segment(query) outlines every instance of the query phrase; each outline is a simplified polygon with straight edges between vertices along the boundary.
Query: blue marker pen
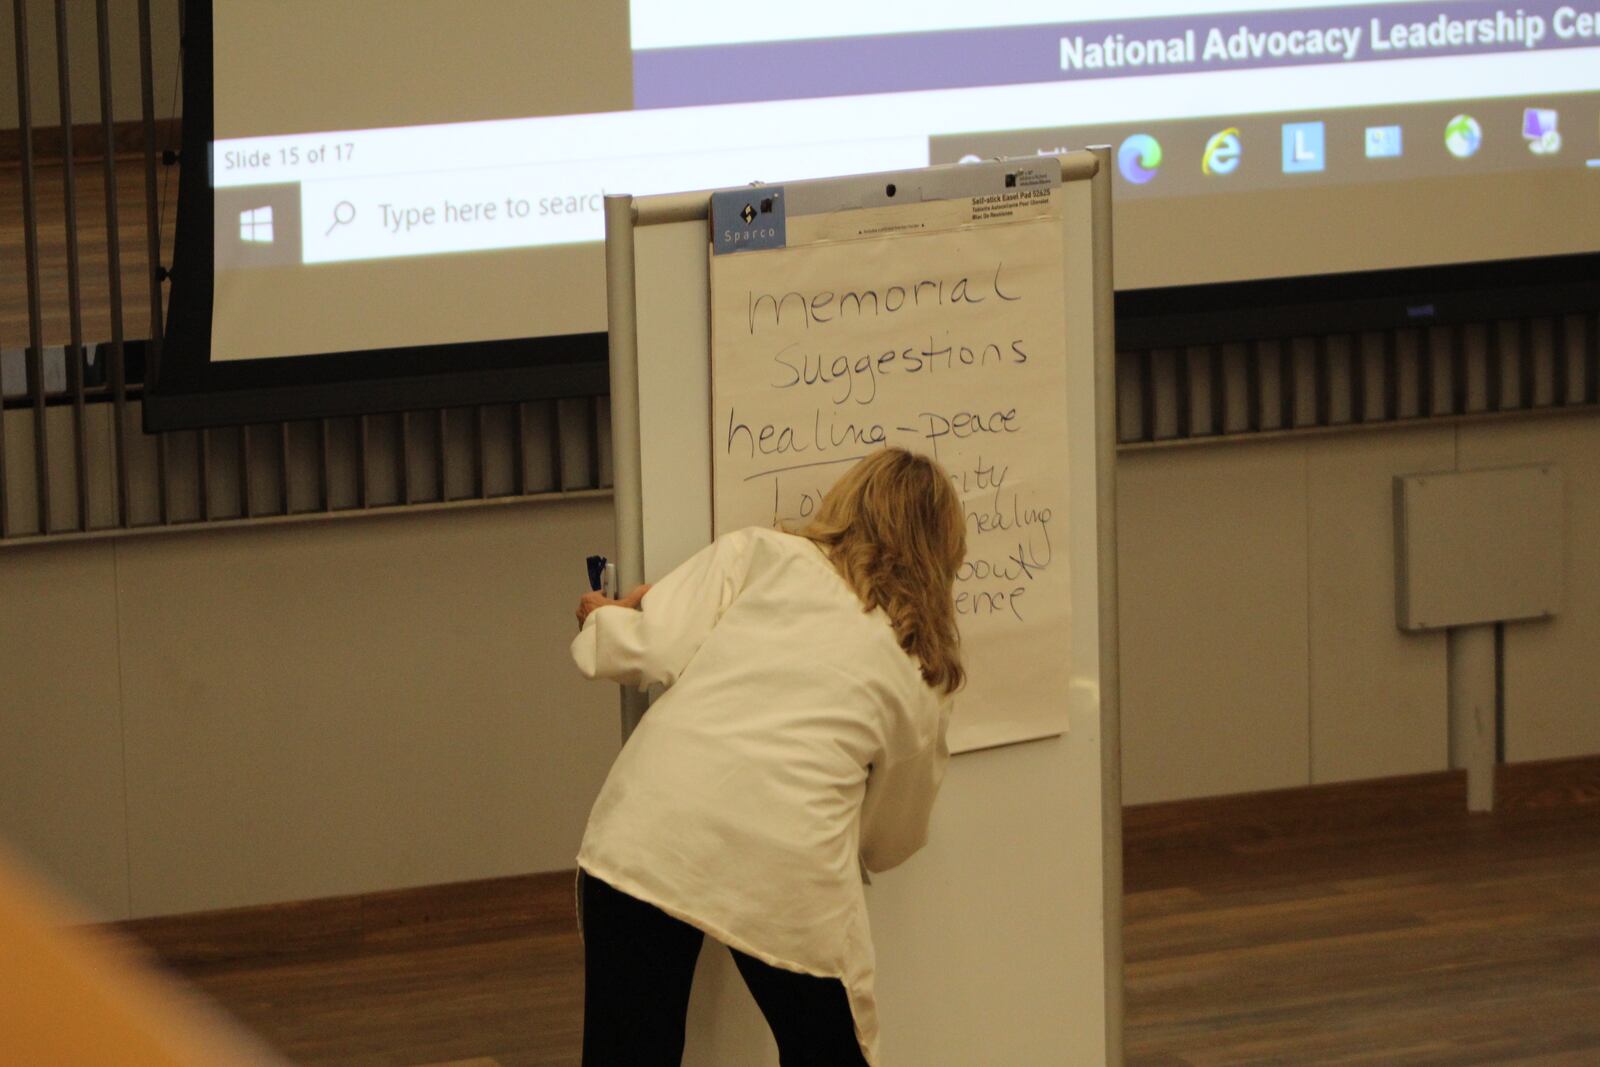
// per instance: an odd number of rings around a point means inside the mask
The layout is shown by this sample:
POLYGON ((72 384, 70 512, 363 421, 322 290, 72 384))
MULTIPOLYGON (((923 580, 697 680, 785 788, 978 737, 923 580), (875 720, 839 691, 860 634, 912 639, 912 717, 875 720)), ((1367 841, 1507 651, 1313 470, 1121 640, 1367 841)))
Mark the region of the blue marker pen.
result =
POLYGON ((601 592, 609 598, 615 599, 617 595, 616 565, 607 561, 606 557, 599 555, 591 555, 586 559, 589 582, 592 590, 601 592))

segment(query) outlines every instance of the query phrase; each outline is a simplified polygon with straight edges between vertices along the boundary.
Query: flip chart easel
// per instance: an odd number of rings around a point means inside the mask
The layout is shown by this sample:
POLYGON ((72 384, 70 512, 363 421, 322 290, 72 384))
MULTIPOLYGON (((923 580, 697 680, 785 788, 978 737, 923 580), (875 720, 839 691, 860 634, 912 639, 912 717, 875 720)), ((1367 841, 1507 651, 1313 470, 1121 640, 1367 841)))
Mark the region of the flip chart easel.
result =
MULTIPOLYGON (((1059 736, 970 752, 953 760, 936 812, 929 846, 904 867, 875 879, 867 894, 878 954, 878 991, 884 1063, 952 1067, 981 1063, 1095 1067, 1122 1063, 1121 867, 1114 491, 1114 420, 1109 151, 1098 149, 1044 159, 1004 161, 772 186, 819 226, 848 220, 860 250, 876 243, 857 215, 916 201, 966 211, 985 197, 1004 198, 1022 170, 1059 166, 1053 219, 1061 240, 1059 309, 1064 325, 1065 484, 1071 487, 1059 547, 1070 560, 1069 682, 1026 697, 1063 710, 1059 736)), ((711 192, 642 198, 606 197, 608 296, 619 573, 622 588, 660 576, 713 538, 712 305, 708 271, 711 192)), ((726 952, 712 947, 701 956, 684 1063, 776 1065, 775 1049, 726 952)), ((624 735, 645 711, 644 698, 623 690, 624 735)))

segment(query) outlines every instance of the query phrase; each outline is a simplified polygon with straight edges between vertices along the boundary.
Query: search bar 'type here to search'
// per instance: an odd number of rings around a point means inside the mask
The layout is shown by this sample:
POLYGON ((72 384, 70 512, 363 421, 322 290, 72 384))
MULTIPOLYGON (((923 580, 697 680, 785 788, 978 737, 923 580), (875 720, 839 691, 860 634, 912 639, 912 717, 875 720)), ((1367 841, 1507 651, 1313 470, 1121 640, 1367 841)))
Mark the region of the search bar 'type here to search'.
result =
POLYGON ((823 145, 785 146, 653 157, 304 181, 301 185, 302 256, 310 264, 600 241, 604 237, 603 198, 608 190, 638 195, 743 184, 753 179, 775 182, 849 173, 923 166, 927 164, 928 140, 922 137, 823 145))

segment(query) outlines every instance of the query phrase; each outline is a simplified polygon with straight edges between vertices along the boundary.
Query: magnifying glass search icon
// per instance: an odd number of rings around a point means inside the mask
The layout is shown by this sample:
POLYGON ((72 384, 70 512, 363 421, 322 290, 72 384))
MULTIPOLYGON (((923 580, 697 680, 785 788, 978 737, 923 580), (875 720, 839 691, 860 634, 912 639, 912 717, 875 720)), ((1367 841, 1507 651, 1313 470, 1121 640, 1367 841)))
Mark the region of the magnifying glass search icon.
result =
POLYGON ((325 237, 331 234, 338 227, 350 224, 355 219, 356 211, 355 205, 346 199, 335 205, 333 215, 333 222, 325 233, 325 237))

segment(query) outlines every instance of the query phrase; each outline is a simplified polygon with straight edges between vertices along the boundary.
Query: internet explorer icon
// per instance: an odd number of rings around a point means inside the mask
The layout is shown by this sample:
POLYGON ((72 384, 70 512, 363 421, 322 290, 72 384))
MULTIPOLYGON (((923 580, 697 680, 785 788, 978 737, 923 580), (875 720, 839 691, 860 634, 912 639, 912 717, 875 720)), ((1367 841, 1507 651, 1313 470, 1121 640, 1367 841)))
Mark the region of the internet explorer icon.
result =
POLYGON ((1118 165, 1123 177, 1134 184, 1146 184, 1155 177, 1163 162, 1161 146, 1155 138, 1146 134, 1133 134, 1123 141, 1117 152, 1118 165))
POLYGON ((1239 128, 1231 127, 1214 134, 1208 141, 1202 155, 1202 172, 1207 175, 1225 175, 1233 173, 1239 165, 1242 148, 1239 128))

